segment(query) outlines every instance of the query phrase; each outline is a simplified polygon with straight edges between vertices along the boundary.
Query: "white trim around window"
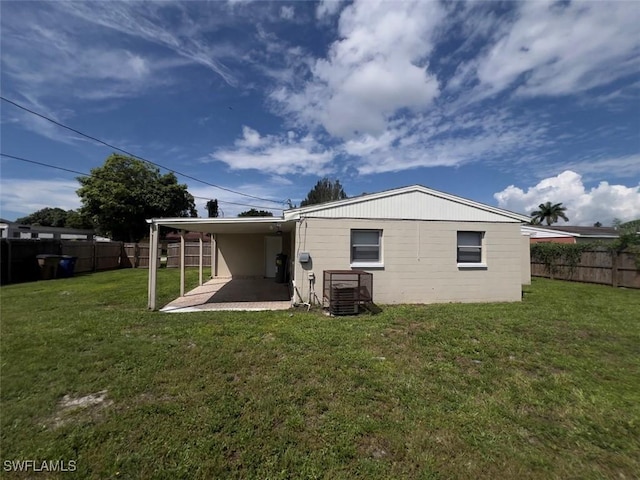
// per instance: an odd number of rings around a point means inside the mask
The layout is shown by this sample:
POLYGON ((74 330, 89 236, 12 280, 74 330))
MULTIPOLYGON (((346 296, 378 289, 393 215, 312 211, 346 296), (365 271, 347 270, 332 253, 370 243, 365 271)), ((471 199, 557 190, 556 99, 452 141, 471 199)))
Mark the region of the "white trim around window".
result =
POLYGON ((486 259, 486 253, 484 245, 484 232, 480 231, 457 231, 457 267, 471 269, 475 268, 479 269, 487 268, 486 259))
POLYGON ((384 267, 382 252, 382 230, 372 229, 352 229, 350 241, 350 266, 353 268, 380 268, 384 267))

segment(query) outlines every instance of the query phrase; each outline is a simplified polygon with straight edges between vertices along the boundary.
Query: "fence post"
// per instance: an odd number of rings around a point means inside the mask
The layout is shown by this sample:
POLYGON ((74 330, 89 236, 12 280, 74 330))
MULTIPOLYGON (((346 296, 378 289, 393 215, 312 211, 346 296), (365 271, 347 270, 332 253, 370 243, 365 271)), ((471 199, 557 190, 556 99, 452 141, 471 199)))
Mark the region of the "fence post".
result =
POLYGON ((612 284, 613 287, 618 287, 618 257, 619 253, 617 251, 613 250, 611 251, 612 261, 612 268, 611 272, 612 284))
POLYGON ((134 254, 133 263, 134 267, 132 268, 138 268, 140 264, 140 250, 139 243, 135 243, 134 246, 134 254))
POLYGON ((7 237, 7 284, 10 284, 12 280, 12 262, 11 242, 7 237))

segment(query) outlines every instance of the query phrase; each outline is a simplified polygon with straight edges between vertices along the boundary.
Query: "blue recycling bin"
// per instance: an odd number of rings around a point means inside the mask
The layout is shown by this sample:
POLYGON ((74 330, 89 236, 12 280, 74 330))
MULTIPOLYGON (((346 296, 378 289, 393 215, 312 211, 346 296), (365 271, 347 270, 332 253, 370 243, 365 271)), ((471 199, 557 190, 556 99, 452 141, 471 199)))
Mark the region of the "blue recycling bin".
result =
POLYGON ((58 278, 68 278, 74 275, 75 264, 77 260, 77 257, 66 255, 60 257, 57 273, 58 278))

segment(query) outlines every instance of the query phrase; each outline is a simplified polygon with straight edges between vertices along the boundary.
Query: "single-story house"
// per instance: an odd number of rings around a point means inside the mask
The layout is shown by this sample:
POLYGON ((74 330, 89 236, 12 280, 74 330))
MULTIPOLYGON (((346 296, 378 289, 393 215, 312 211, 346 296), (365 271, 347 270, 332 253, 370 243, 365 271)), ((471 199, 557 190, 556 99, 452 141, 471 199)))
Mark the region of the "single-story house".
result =
POLYGON ((553 226, 531 225, 523 225, 521 228, 522 233, 530 236, 531 243, 546 242, 576 244, 574 243, 603 242, 611 242, 619 237, 619 231, 612 227, 569 226, 553 226))
POLYGON ((36 225, 25 225, 0 218, 0 238, 11 239, 32 239, 83 240, 93 240, 95 235, 94 230, 56 227, 36 225))
MULTIPOLYGON (((530 217, 417 185, 320 204, 285 210, 282 217, 204 218, 168 218, 150 219, 151 259, 157 258, 158 227, 211 234, 212 278, 276 277, 276 255, 286 254, 286 277, 290 283, 293 303, 322 301, 323 273, 332 270, 359 270, 372 273, 373 302, 381 304, 453 302, 496 302, 519 301, 522 295, 522 284, 530 283, 529 237, 521 233, 520 227, 530 217)), ((155 309, 156 264, 150 268, 149 287, 149 308, 155 309)))

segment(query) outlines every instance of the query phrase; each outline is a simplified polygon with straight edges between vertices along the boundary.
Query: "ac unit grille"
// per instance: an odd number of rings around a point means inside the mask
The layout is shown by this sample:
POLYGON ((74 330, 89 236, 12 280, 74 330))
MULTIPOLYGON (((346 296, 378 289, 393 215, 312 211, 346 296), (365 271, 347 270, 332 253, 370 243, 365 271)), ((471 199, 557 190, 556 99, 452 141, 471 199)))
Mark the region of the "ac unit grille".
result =
POLYGON ((331 270, 323 271, 323 295, 325 303, 332 315, 356 315, 359 309, 359 305, 372 302, 372 273, 356 270, 341 271, 331 270))

